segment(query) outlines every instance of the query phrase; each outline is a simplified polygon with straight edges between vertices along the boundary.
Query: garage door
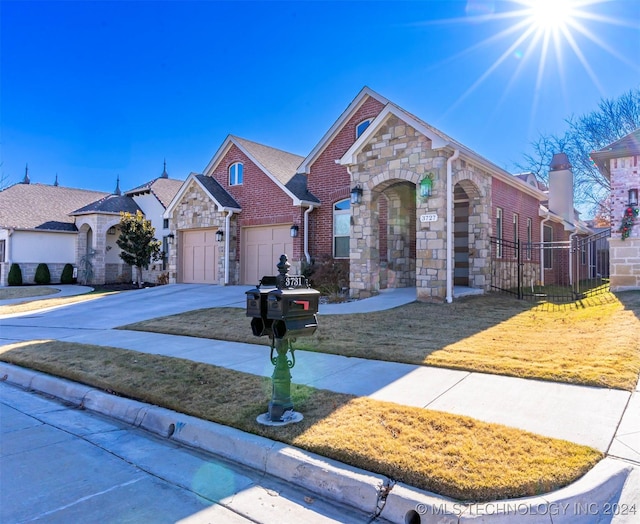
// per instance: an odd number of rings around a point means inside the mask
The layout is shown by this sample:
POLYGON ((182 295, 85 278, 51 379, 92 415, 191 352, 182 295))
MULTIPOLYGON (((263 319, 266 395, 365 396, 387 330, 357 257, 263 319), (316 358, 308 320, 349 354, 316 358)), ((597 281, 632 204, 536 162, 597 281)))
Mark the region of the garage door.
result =
POLYGON ((218 283, 217 276, 217 261, 218 244, 215 238, 216 229, 186 231, 182 233, 182 282, 187 283, 218 283))
POLYGON ((242 264, 242 283, 248 285, 256 285, 264 275, 276 275, 280 255, 285 254, 291 259, 293 251, 292 239, 290 235, 290 225, 243 228, 241 252, 242 264))

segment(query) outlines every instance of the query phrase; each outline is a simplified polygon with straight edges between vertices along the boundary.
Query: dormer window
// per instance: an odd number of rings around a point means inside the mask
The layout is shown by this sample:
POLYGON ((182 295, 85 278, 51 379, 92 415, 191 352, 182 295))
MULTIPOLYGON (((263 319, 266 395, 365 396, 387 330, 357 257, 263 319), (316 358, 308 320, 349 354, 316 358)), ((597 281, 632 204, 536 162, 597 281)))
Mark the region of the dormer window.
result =
POLYGON ((229 185, 231 186, 238 185, 242 185, 243 181, 243 164, 239 162, 232 164, 229 168, 229 185))
POLYGON ((356 139, 360 137, 370 124, 372 120, 373 119, 368 119, 359 123, 356 127, 356 139))

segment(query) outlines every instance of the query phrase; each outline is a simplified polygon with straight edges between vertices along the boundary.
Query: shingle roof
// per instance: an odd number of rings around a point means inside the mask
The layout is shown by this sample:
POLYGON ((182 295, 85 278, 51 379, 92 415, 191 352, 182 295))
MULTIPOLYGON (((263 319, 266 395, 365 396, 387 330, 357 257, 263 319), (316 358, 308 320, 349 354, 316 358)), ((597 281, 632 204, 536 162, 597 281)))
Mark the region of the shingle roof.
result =
POLYGON ((124 212, 134 214, 141 210, 132 197, 112 194, 113 195, 108 195, 81 208, 72 211, 70 214, 75 215, 96 213, 117 214, 124 212))
POLYGON ((241 207, 229 193, 212 177, 199 174, 194 175, 197 179, 220 205, 224 207, 236 209, 241 209, 241 207))
POLYGON ((69 216, 69 213, 92 202, 105 197, 107 193, 43 184, 25 184, 19 183, 0 191, 0 228, 31 229, 61 231, 77 231, 73 218, 69 216))
POLYGON ((592 154, 601 157, 613 158, 621 156, 632 155, 636 155, 640 153, 640 127, 634 131, 592 154))
POLYGON ((320 204, 320 200, 314 195, 308 191, 307 184, 307 175, 302 173, 298 173, 292 177, 286 185, 287 189, 290 191, 300 199, 309 202, 314 202, 320 204))
POLYGON ((297 168, 305 158, 303 157, 261 144, 237 137, 233 136, 230 137, 248 151, 258 163, 259 162, 265 170, 272 174, 276 179, 300 200, 320 203, 319 199, 309 192, 307 188, 307 180, 305 175, 301 175, 297 173, 297 168))
POLYGON ((165 209, 166 209, 169 204, 177 193, 182 185, 184 181, 175 179, 172 179, 161 176, 133 189, 126 191, 124 195, 133 196, 146 193, 153 193, 165 209))
POLYGON ((297 172, 297 168, 304 158, 300 156, 238 137, 232 136, 232 139, 236 141, 240 144, 268 171, 274 176, 285 186, 297 172))

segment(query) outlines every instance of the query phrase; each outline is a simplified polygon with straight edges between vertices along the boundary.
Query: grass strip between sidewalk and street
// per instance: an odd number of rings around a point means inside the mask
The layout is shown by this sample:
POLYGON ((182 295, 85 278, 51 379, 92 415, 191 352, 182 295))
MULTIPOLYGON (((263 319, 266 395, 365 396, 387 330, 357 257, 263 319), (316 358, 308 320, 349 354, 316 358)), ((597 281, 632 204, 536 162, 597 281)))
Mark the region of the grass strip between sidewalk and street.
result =
MULTIPOLYGON (((609 293, 561 307, 544 303, 538 305, 496 294, 458 299, 451 304, 413 303, 389 310, 363 314, 319 315, 318 329, 312 337, 300 338, 295 344, 296 349, 419 365, 425 365, 590 386, 634 390, 640 371, 640 344, 636 335, 640 332, 640 291, 615 294, 609 293)), ((120 327, 127 329, 267 345, 269 339, 253 337, 244 309, 234 308, 197 309, 181 314, 157 318, 120 327)))
POLYGON ((265 412, 270 398, 271 380, 254 375, 187 360, 114 348, 57 341, 28 341, 0 347, 0 360, 93 386, 112 393, 146 402, 276 440, 430 491, 459 500, 476 502, 537 495, 558 489, 580 478, 602 458, 603 454, 592 448, 466 417, 385 402, 292 384, 292 397, 296 410, 304 414, 304 420, 297 424, 277 428, 258 425, 255 417, 265 412))

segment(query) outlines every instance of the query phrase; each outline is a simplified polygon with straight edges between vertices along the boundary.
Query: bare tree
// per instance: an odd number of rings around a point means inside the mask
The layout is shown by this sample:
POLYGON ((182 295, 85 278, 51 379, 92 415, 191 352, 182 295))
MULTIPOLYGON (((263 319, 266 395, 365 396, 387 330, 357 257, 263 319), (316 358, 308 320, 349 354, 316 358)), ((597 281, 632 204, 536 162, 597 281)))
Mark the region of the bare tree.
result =
POLYGON ((591 211, 603 213, 601 207, 605 205, 610 188, 609 182, 599 171, 590 158, 590 153, 600 149, 630 133, 640 126, 640 88, 635 88, 614 99, 601 99, 597 110, 578 117, 572 116, 565 120, 568 128, 563 136, 549 135, 542 135, 531 144, 532 152, 525 155, 523 163, 517 166, 524 171, 532 171, 544 181, 548 181, 548 167, 554 153, 563 152, 567 154, 573 167, 574 179, 574 198, 576 203, 589 207, 591 211))

